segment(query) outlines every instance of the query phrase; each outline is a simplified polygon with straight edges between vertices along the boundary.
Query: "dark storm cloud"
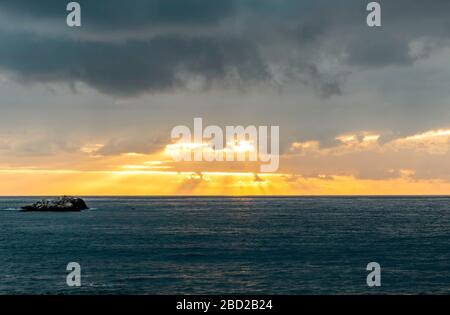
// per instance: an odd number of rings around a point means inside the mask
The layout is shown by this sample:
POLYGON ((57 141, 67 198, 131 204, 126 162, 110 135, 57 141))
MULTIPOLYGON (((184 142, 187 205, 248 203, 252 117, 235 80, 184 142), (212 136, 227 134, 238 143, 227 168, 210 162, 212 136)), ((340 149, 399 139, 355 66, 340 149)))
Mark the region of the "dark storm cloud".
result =
MULTIPOLYGON (((161 24, 172 25, 203 25, 216 23, 228 16, 233 14, 235 9, 235 0, 130 0, 126 1, 122 0, 78 0, 82 8, 84 26, 90 28, 96 28, 108 30, 135 28, 161 24)), ((65 8, 70 1, 64 0, 42 0, 38 1, 22 0, 0 0, 0 7, 9 13, 19 16, 25 16, 33 18, 46 19, 64 19, 65 8)))
POLYGON ((39 1, 12 1, 0 0, 0 11, 10 15, 9 29, 0 33, 0 67, 14 74, 21 80, 31 82, 83 82, 105 93, 126 96, 183 87, 189 79, 201 77, 206 86, 231 78, 238 79, 237 85, 276 79, 281 75, 280 86, 297 82, 311 87, 325 97, 342 93, 340 78, 345 77, 343 68, 332 73, 321 65, 332 59, 342 67, 380 67, 409 65, 428 54, 431 48, 448 42, 450 23, 447 15, 450 10, 450 1, 438 0, 429 1, 409 0, 381 1, 383 27, 377 30, 366 26, 366 6, 369 1, 351 0, 337 2, 321 0, 243 0, 239 1, 221 0, 191 0, 129 1, 113 0, 81 1, 83 16, 83 28, 70 30, 64 25, 66 1, 49 0, 39 1), (37 23, 48 20, 55 24, 54 29, 64 29, 60 35, 20 29, 22 19, 37 23), (422 50, 412 55, 410 45, 416 41, 425 41, 422 50), (99 34, 109 38, 121 38, 117 41, 98 39, 99 34))
POLYGON ((95 87, 105 93, 120 95, 131 95, 146 91, 158 91, 183 86, 185 80, 179 75, 185 71, 188 75, 200 75, 209 82, 225 79, 230 72, 234 72, 242 81, 261 80, 268 74, 254 47, 238 39, 223 39, 219 40, 205 37, 188 39, 175 36, 166 36, 144 41, 131 40, 125 43, 84 42, 24 35, 0 34, 0 41, 10 43, 0 50, 0 66, 17 74, 21 80, 29 82, 75 82, 80 81, 95 87))

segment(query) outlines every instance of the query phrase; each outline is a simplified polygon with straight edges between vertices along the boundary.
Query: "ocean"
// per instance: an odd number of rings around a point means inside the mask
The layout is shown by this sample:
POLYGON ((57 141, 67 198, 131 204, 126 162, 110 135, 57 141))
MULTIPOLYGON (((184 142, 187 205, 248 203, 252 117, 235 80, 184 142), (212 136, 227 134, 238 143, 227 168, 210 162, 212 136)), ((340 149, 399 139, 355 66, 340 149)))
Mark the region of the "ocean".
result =
POLYGON ((26 213, 18 211, 19 206, 31 203, 40 198, 1 197, 0 205, 0 294, 245 294, 450 294, 450 197, 298 197, 292 198, 216 197, 84 197, 90 209, 79 213, 26 213), (68 287, 66 283, 66 267, 69 262, 78 262, 81 267, 81 287, 68 287), (368 287, 366 282, 368 262, 378 262, 381 266, 381 287, 368 287))

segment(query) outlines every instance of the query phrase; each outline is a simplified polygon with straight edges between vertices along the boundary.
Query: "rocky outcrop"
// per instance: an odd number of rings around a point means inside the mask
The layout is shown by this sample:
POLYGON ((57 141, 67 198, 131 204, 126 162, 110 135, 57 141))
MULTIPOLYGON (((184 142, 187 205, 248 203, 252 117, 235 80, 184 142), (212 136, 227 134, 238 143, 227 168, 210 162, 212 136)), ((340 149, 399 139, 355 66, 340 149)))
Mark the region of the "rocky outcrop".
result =
POLYGON ((80 198, 65 196, 50 200, 42 200, 35 203, 31 205, 23 206, 21 211, 39 211, 60 212, 65 212, 80 211, 84 210, 89 209, 86 204, 84 200, 80 198))

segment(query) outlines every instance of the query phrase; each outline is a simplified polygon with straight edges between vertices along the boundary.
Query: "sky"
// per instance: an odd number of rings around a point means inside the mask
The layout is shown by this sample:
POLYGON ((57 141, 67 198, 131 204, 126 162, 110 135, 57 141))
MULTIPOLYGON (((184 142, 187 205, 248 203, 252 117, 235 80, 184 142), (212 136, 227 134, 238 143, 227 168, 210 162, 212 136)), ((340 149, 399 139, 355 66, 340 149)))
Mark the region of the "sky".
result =
POLYGON ((450 195, 450 33, 450 2, 446 0, 381 0, 382 26, 370 28, 366 23, 368 0, 327 1, 323 0, 80 0, 83 26, 71 28, 66 25, 66 0, 0 0, 0 195, 400 195, 450 195), (174 142, 170 137, 171 129, 179 125, 192 126, 195 117, 202 117, 205 125, 230 126, 280 126, 280 167, 276 173, 261 174, 257 162, 174 162, 167 151, 174 142))

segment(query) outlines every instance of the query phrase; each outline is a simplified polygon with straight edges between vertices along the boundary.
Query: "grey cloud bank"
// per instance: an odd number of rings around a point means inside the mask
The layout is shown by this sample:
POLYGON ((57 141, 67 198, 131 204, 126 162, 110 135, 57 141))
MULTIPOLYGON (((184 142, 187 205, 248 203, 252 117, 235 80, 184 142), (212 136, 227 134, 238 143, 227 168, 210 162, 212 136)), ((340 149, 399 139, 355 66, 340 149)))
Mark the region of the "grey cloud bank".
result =
POLYGON ((0 51, 0 64, 26 82, 62 82, 69 83, 82 82, 94 87, 103 93, 126 96, 135 95, 144 92, 160 91, 184 86, 186 80, 182 75, 200 75, 209 83, 234 75, 245 82, 264 79, 267 75, 263 62, 259 59, 254 47, 238 39, 231 38, 219 40, 212 38, 199 38, 187 39, 177 36, 158 37, 148 41, 129 41, 125 44, 117 43, 105 43, 79 42, 41 37, 28 34, 20 36, 0 33, 0 41, 10 43, 0 51))
POLYGON ((192 0, 138 1, 81 1, 83 25, 80 29, 65 29, 65 2, 56 0, 32 1, 14 1, 0 1, 0 11, 8 15, 8 29, 0 31, 0 67, 26 82, 57 82, 68 83, 83 82, 104 93, 120 96, 130 96, 185 87, 190 80, 200 78, 206 88, 216 83, 236 81, 236 85, 250 86, 262 82, 284 86, 286 82, 309 86, 325 97, 341 94, 341 78, 360 67, 381 67, 393 65, 409 65, 419 58, 426 56, 432 49, 448 42, 449 19, 444 12, 450 12, 450 4, 446 1, 381 1, 383 12, 383 28, 375 30, 365 24, 366 13, 364 1, 347 0, 334 3, 327 1, 271 1, 267 0, 217 1, 192 0), (20 28, 25 19, 29 25, 47 22, 55 29, 64 30, 56 33, 20 28), (416 42, 421 42, 415 53, 410 46, 416 42), (334 66, 332 71, 328 66, 331 62, 334 66))

